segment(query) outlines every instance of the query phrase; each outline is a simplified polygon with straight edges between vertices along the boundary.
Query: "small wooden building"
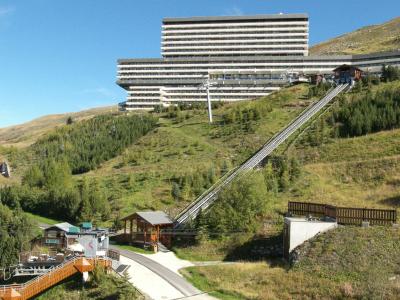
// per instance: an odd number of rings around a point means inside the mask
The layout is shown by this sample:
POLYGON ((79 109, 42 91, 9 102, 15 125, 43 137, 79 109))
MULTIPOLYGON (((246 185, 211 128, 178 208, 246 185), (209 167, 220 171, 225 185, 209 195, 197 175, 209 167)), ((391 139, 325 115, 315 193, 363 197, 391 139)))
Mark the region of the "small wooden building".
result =
POLYGON ((159 242, 163 244, 168 247, 171 245, 171 236, 168 234, 164 234, 163 230, 167 229, 171 229, 173 226, 173 222, 166 213, 159 211, 149 211, 145 212, 137 212, 130 215, 122 219, 124 223, 124 241, 134 244, 140 244, 144 246, 149 246, 156 247, 159 242))
POLYGON ((336 80, 340 83, 347 83, 352 84, 356 81, 360 80, 362 75, 362 70, 355 66, 347 65, 345 64, 340 66, 333 70, 335 77, 336 80))
POLYGON ((49 227, 44 230, 43 245, 60 249, 67 248, 68 244, 72 242, 72 240, 68 241, 68 233, 79 232, 79 228, 69 223, 65 222, 63 223, 59 223, 49 227))
POLYGON ((69 223, 65 222, 63 223, 55 224, 44 230, 44 237, 35 243, 44 246, 46 246, 55 250, 70 250, 76 252, 83 252, 86 257, 104 256, 109 246, 109 233, 107 229, 96 228, 92 228, 92 224, 89 222, 83 222, 79 228, 69 223))

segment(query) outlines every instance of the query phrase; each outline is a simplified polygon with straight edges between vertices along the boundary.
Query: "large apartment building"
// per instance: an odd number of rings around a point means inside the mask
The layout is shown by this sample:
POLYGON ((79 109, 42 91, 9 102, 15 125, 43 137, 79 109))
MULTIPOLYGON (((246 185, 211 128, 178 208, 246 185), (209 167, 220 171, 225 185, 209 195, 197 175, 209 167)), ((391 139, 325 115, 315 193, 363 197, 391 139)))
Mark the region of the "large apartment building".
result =
POLYGON ((219 17, 168 18, 163 20, 162 31, 162 58, 136 59, 118 59, 118 78, 117 83, 127 91, 127 100, 120 105, 124 110, 151 109, 159 105, 165 106, 182 102, 206 101, 206 91, 200 87, 209 77, 214 84, 210 88, 211 101, 236 101, 252 99, 267 95, 287 84, 291 74, 332 74, 333 69, 343 64, 356 65, 365 71, 378 72, 383 64, 400 64, 400 52, 383 53, 367 55, 315 56, 308 56, 308 16, 304 14, 280 14, 270 15, 219 17))
POLYGON ((277 56, 298 55, 303 56, 308 54, 308 16, 304 14, 297 14, 285 15, 280 15, 241 16, 231 17, 205 17, 183 18, 164 18, 162 28, 162 56, 167 58, 180 57, 184 57, 189 58, 193 57, 228 56, 253 56, 266 55, 277 56))

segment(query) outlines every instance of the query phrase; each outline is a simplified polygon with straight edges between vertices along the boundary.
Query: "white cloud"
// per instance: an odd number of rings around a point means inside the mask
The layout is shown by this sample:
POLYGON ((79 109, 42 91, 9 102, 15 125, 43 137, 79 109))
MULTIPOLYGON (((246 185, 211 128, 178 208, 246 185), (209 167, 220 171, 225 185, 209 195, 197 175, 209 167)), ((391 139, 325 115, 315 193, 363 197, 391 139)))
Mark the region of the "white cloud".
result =
POLYGON ((227 9, 226 9, 224 14, 226 15, 233 16, 240 16, 244 15, 244 13, 239 7, 235 6, 234 7, 227 9))
POLYGON ((15 7, 9 6, 0 6, 0 17, 13 13, 15 11, 15 7))

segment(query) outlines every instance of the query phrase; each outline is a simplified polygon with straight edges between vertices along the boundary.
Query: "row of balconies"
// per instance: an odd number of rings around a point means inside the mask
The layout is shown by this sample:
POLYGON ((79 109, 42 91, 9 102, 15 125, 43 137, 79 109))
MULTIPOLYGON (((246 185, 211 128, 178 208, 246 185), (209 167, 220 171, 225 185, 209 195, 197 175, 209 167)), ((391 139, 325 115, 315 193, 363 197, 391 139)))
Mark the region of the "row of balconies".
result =
POLYGON ((251 50, 253 52, 263 52, 267 51, 274 52, 288 51, 286 52, 299 51, 304 51, 308 50, 308 46, 296 47, 290 46, 284 47, 281 45, 263 45, 229 45, 225 46, 217 45, 212 46, 212 45, 206 46, 208 45, 188 46, 177 46, 172 48, 170 47, 162 47, 162 52, 199 52, 210 51, 214 52, 219 51, 231 51, 229 52, 238 51, 247 51, 251 50))
POLYGON ((161 35, 178 35, 204 33, 210 33, 214 34, 216 33, 237 32, 262 32, 279 33, 284 32, 282 33, 301 32, 308 32, 309 29, 308 26, 303 26, 300 28, 289 26, 277 28, 261 27, 259 28, 255 27, 251 27, 237 28, 233 27, 221 28, 201 29, 187 30, 179 30, 167 31, 163 30, 161 35))
POLYGON ((308 38, 308 32, 302 32, 300 33, 281 33, 277 34, 267 33, 239 33, 231 34, 227 33, 220 35, 207 35, 201 34, 189 36, 185 35, 181 36, 162 36, 161 39, 164 40, 174 41, 183 40, 193 41, 196 40, 221 40, 233 38, 271 38, 275 39, 297 37, 308 38))
POLYGON ((201 44, 206 44, 210 43, 221 44, 248 44, 255 43, 257 44, 261 42, 265 43, 274 44, 297 43, 301 43, 308 44, 308 38, 300 38, 296 37, 290 38, 286 37, 281 39, 271 38, 250 38, 248 39, 244 38, 240 39, 224 39, 212 40, 206 39, 198 40, 200 39, 171 41, 172 40, 165 41, 161 41, 162 45, 166 45, 168 44, 173 45, 192 44, 193 40, 201 44))
POLYGON ((181 32, 192 31, 190 32, 197 31, 219 30, 225 30, 225 29, 229 30, 236 29, 253 29, 253 28, 257 29, 261 28, 262 29, 278 29, 283 28, 287 29, 298 28, 303 28, 307 29, 309 28, 308 24, 295 24, 273 25, 265 25, 261 24, 261 25, 257 24, 257 25, 232 26, 228 25, 229 26, 221 26, 219 27, 213 26, 198 28, 191 27, 183 28, 164 28, 163 27, 162 32, 168 33, 169 32, 181 32))
POLYGON ((200 43, 195 46, 191 43, 182 43, 180 44, 165 42, 162 43, 161 49, 171 48, 172 49, 177 49, 181 48, 183 49, 208 48, 206 49, 213 48, 250 48, 254 47, 271 48, 276 48, 283 47, 285 48, 293 46, 301 46, 308 49, 308 43, 303 40, 299 41, 295 41, 275 42, 261 41, 245 42, 241 41, 235 42, 220 42, 214 43, 209 41, 209 42, 200 43))
POLYGON ((225 22, 223 23, 201 24, 196 23, 184 24, 165 24, 161 25, 162 29, 174 29, 195 28, 206 28, 211 26, 212 28, 223 27, 230 26, 228 27, 243 26, 249 26, 258 25, 262 24, 263 26, 274 25, 307 25, 308 27, 309 22, 307 21, 286 21, 277 20, 273 21, 255 21, 253 22, 245 21, 238 23, 234 22, 234 23, 225 22))

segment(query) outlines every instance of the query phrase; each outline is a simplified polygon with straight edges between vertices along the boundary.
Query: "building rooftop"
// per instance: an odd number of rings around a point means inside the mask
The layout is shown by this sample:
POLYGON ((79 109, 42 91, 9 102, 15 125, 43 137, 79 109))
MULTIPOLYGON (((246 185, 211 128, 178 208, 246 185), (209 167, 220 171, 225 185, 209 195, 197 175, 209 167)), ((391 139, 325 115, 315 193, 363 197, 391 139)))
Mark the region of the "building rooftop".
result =
POLYGON ((389 55, 398 56, 400 53, 400 51, 389 51, 387 52, 378 52, 366 54, 344 55, 320 55, 298 56, 252 56, 238 56, 216 57, 194 57, 188 58, 184 57, 172 58, 138 58, 130 59, 132 58, 118 59, 117 62, 118 64, 141 63, 145 63, 186 62, 204 62, 227 61, 233 62, 238 61, 253 61, 257 60, 280 61, 308 61, 319 60, 323 61, 342 60, 358 60, 371 58, 384 57, 391 56, 389 55))
POLYGON ((266 20, 289 19, 308 19, 308 14, 302 13, 296 14, 265 14, 245 16, 214 16, 208 17, 210 16, 186 17, 168 17, 163 19, 163 24, 174 23, 197 23, 218 22, 235 21, 258 20, 266 20))
POLYGON ((80 225, 82 229, 87 229, 85 230, 89 229, 92 229, 92 223, 90 222, 82 222, 80 225))
POLYGON ((173 222, 167 214, 161 211, 149 211, 145 212, 137 212, 126 217, 121 220, 127 220, 131 219, 136 215, 140 217, 152 225, 160 225, 173 224, 173 222))

